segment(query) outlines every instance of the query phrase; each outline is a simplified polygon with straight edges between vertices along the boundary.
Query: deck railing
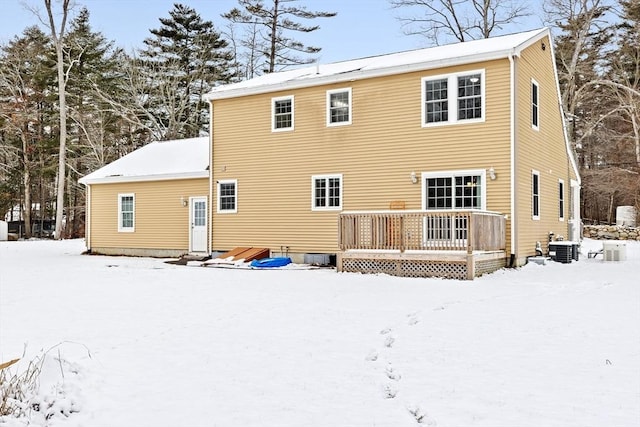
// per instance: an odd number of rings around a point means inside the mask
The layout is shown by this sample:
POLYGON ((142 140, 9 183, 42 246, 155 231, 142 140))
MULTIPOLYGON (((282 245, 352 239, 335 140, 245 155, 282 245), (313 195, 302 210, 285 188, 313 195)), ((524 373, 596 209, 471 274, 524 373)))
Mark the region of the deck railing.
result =
POLYGON ((504 250, 506 245, 506 223, 504 215, 498 213, 472 210, 458 211, 395 211, 343 212, 339 218, 339 246, 342 251, 353 249, 368 250, 424 250, 464 251, 471 253, 476 250, 487 251, 504 250))

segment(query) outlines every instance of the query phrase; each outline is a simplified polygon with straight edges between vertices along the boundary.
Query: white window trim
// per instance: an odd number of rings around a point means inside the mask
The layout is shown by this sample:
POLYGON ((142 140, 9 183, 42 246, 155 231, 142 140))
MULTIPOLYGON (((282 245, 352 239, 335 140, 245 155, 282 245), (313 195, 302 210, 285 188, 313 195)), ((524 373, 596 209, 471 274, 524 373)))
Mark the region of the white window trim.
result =
POLYGON ((352 124, 352 88, 345 88, 330 90, 326 90, 326 123, 327 127, 343 126, 352 124), (331 123, 331 94, 342 93, 347 91, 348 95, 348 108, 349 116, 348 121, 331 123))
POLYGON ((118 232, 135 232, 135 205, 136 207, 135 193, 118 193, 118 232), (133 227, 123 227, 122 215, 123 211, 122 210, 122 199, 125 197, 132 197, 133 201, 133 227))
POLYGON ((217 181, 217 213, 224 214, 230 214, 237 213, 238 209, 238 186, 237 179, 230 179, 226 180, 221 180, 217 181), (221 209, 221 184, 234 184, 235 192, 235 209, 221 209))
POLYGON ((343 174, 328 174, 326 175, 315 175, 311 176, 311 211, 342 211, 343 201, 344 185, 343 174), (323 179, 327 180, 331 178, 340 178, 340 185, 339 206, 315 207, 315 181, 318 179, 323 179))
POLYGON ((533 130, 539 131, 540 129, 540 87, 539 83, 535 80, 531 79, 531 124, 533 130), (537 103, 534 105, 533 94, 533 86, 537 87, 537 103), (534 110, 537 110, 537 124, 534 124, 533 118, 534 110))
POLYGON ((531 185, 531 196, 532 208, 531 212, 533 220, 540 220, 541 216, 540 214, 541 212, 541 181, 540 172, 536 170, 532 170, 531 178, 532 176, 531 185), (534 215, 535 207, 533 188, 534 176, 538 177, 537 182, 538 180, 538 201, 537 205, 538 215, 534 215))
POLYGON ((421 125, 424 128, 460 124, 485 122, 486 110, 485 69, 479 69, 475 70, 469 70, 462 72, 429 76, 423 77, 421 80, 421 125), (482 99, 481 118, 458 120, 458 99, 457 95, 458 84, 457 79, 461 76, 469 75, 472 74, 481 74, 481 95, 482 99), (448 97, 448 120, 439 122, 429 123, 426 122, 426 93, 425 86, 427 81, 436 80, 447 79, 448 97))
POLYGON ((458 170, 448 171, 426 172, 421 172, 421 190, 422 196, 421 205, 425 211, 443 211, 440 209, 426 209, 427 202, 426 179, 431 178, 444 178, 460 176, 468 176, 479 175, 482 181, 481 188, 481 207, 478 209, 468 208, 460 209, 454 208, 451 210, 473 210, 486 211, 486 194, 487 188, 486 169, 472 169, 470 170, 458 170))
POLYGON ((559 190, 560 190, 560 186, 562 186, 562 193, 558 192, 558 194, 559 200, 558 198, 559 219, 560 223, 565 221, 566 213, 566 207, 565 186, 565 182, 563 179, 559 179, 558 182, 558 189, 559 190), (562 201, 562 210, 560 213, 560 201, 562 201), (562 197, 561 199, 559 198, 562 197))
POLYGON ((294 130, 295 118, 295 108, 294 95, 289 96, 275 97, 271 99, 271 122, 272 132, 285 132, 294 130), (283 128, 276 128, 275 111, 275 105, 277 101, 282 101, 285 100, 291 100, 291 127, 283 128))

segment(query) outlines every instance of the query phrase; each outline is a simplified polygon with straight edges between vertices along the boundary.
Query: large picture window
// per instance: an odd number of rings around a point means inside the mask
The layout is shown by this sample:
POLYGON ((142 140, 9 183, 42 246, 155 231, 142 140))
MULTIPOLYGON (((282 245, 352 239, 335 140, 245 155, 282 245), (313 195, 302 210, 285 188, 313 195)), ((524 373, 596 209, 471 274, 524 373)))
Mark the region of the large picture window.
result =
POLYGON ((347 125, 351 124, 351 88, 341 89, 327 91, 327 126, 347 125))
POLYGON ((272 131, 282 131, 293 130, 294 126, 294 96, 287 96, 289 97, 272 98, 272 131))
POLYGON ((135 232, 135 194, 131 193, 127 194, 118 194, 118 232, 135 232))
POLYGON ((222 180, 217 183, 218 191, 218 207, 217 211, 220 213, 233 213, 237 212, 237 180, 222 180))
POLYGON ((444 124, 450 124, 484 120, 484 70, 477 70, 468 72, 422 78, 422 126, 430 126, 444 124))
POLYGON ((458 209, 462 210, 473 209, 485 210, 485 187, 484 189, 485 173, 482 169, 477 171, 460 171, 437 173, 423 173, 423 179, 424 205, 426 210, 451 209, 458 209))
POLYGON ((342 175, 321 175, 317 176, 312 176, 312 210, 340 210, 342 207, 342 175))

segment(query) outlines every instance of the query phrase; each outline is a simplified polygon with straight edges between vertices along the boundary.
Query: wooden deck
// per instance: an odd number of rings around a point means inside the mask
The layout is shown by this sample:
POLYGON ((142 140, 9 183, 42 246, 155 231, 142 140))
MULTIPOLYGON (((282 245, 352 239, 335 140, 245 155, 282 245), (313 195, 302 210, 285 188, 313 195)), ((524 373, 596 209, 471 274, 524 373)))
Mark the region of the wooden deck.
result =
POLYGON ((475 210, 455 211, 392 211, 344 212, 339 217, 339 244, 341 251, 337 257, 337 270, 367 273, 384 273, 401 276, 418 277, 443 277, 463 279, 472 279, 482 274, 496 270, 506 265, 506 221, 502 214, 475 210))

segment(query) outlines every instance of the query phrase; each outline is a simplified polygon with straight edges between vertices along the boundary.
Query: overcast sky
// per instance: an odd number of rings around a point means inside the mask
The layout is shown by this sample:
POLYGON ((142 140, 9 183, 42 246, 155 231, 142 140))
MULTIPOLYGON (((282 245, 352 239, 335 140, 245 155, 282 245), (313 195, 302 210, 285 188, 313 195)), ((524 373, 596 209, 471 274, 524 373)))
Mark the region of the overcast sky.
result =
MULTIPOLYGON (((335 18, 320 18, 302 23, 320 25, 321 29, 307 35, 295 36, 305 43, 323 48, 318 58, 320 63, 326 63, 419 48, 427 46, 426 40, 402 34, 400 22, 396 18, 400 11, 391 9, 387 0, 300 0, 297 5, 304 6, 313 11, 329 11, 339 13, 335 18)), ((90 21, 94 31, 100 31, 110 40, 129 51, 142 46, 142 41, 150 35, 149 29, 160 27, 159 18, 168 17, 174 3, 180 3, 180 0, 76 0, 76 11, 83 5, 90 11, 90 21)), ((25 8, 25 4, 42 8, 43 0, 0 0, 0 43, 5 43, 23 31, 26 27, 40 24, 36 16, 25 8)), ((222 30, 226 22, 219 16, 238 5, 237 0, 185 0, 181 2, 195 9, 203 19, 212 21, 217 30, 222 30)), ((516 32, 542 27, 539 17, 532 16, 507 32, 516 32)), ((539 2, 532 0, 532 4, 539 2)))

